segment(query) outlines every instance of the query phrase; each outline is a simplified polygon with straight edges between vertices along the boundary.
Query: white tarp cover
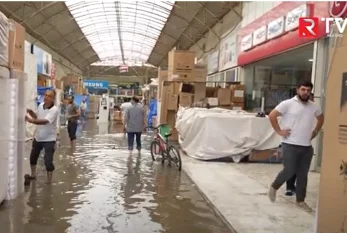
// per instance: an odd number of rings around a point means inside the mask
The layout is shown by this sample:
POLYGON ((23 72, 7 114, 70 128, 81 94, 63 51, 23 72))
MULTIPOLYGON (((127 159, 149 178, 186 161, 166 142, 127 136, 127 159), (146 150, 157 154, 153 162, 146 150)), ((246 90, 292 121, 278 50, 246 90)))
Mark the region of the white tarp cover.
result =
POLYGON ((236 111, 217 108, 212 109, 196 108, 180 108, 177 114, 176 125, 180 137, 179 141, 182 148, 188 155, 194 158, 202 160, 210 160, 239 155, 248 155, 253 149, 262 150, 276 148, 280 145, 280 137, 276 134, 272 128, 268 118, 255 117, 255 114, 248 113, 244 111, 236 111))

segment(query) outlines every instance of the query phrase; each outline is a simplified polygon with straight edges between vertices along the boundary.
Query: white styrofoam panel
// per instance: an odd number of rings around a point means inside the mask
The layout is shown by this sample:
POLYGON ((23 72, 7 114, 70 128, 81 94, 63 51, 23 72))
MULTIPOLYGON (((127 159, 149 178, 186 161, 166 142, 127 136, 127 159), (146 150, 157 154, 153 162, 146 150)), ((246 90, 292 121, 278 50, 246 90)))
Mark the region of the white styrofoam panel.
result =
POLYGON ((26 110, 26 86, 27 80, 26 82, 27 77, 25 73, 21 72, 14 72, 16 73, 12 75, 15 75, 18 81, 18 110, 17 108, 18 114, 18 133, 17 140, 18 138, 17 149, 17 182, 18 188, 17 186, 18 193, 22 193, 24 190, 24 172, 23 167, 25 162, 28 163, 26 162, 28 161, 24 161, 24 145, 26 134, 26 124, 25 120, 26 110))
MULTIPOLYGON (((37 101, 36 102, 37 92, 37 66, 36 59, 35 55, 34 55, 30 53, 25 53, 24 74, 25 72, 27 76, 26 89, 25 97, 26 103, 26 108, 28 108, 34 110, 36 109, 37 101)), ((36 128, 34 124, 26 124, 26 140, 30 140, 33 136, 35 129, 36 128)))
POLYGON ((9 127, 5 127, 9 122, 9 116, 8 111, 9 107, 9 103, 8 99, 9 95, 8 83, 10 74, 8 68, 0 67, 0 110, 3 114, 0 114, 0 121, 3 125, 3 127, 0 127, 0 150, 4 153, 0 153, 0 204, 4 200, 7 194, 8 180, 8 165, 9 163, 8 158, 9 144, 6 136, 9 135, 9 127))
POLYGON ((9 118, 9 135, 8 141, 9 145, 8 156, 8 181, 7 194, 6 199, 11 200, 15 199, 18 195, 18 158, 17 154, 18 146, 18 94, 19 79, 10 78, 8 82, 9 85, 7 87, 9 91, 9 106, 8 110, 9 118))

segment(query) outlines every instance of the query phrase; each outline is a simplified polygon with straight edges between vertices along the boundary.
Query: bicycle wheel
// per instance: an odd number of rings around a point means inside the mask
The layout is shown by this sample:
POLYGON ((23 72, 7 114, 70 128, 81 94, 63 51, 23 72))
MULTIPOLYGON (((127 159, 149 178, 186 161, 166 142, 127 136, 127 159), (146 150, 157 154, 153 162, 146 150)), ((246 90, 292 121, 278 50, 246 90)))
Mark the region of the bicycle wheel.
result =
POLYGON ((169 146, 168 150, 169 156, 172 162, 174 162, 178 168, 179 171, 181 171, 182 167, 182 162, 179 150, 175 147, 173 146, 169 146))
POLYGON ((160 155, 161 156, 162 156, 162 152, 159 142, 156 140, 155 140, 151 142, 150 149, 153 162, 154 160, 155 162, 155 157, 160 155))

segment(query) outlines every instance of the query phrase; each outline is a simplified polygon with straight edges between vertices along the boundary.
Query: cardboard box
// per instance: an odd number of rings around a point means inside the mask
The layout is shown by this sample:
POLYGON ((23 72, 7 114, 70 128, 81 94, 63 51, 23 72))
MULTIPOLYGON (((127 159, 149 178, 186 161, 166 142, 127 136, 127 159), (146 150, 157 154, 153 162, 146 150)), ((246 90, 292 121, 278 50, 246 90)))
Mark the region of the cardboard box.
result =
POLYGON ((269 149, 265 150, 253 150, 249 156, 249 161, 252 162, 266 162, 266 163, 270 162, 274 162, 278 163, 282 161, 282 158, 279 150, 277 149, 269 149))
POLYGON ((168 86, 163 86, 162 91, 162 96, 160 104, 160 111, 159 124, 166 124, 167 122, 167 117, 168 105, 167 107, 168 101, 168 86))
POLYGON ((25 45, 24 47, 25 39, 25 28, 12 19, 10 19, 9 22, 9 36, 8 40, 9 54, 9 68, 21 71, 24 71, 24 61, 25 45))
POLYGON ((212 87, 206 87, 206 97, 218 97, 218 89, 220 88, 212 87))
POLYGON ((326 97, 325 104, 325 122, 323 127, 324 131, 323 144, 323 154, 321 170, 319 194, 317 212, 317 232, 322 233, 347 232, 347 150, 347 69, 346 65, 347 43, 347 30, 342 37, 331 37, 330 40, 335 40, 331 43, 330 53, 331 57, 329 59, 331 62, 325 90, 326 97))
POLYGON ((177 110, 178 108, 178 95, 176 94, 170 94, 169 92, 168 97, 167 110, 177 110))
POLYGON ((232 108, 230 109, 235 110, 244 110, 244 103, 242 102, 243 103, 239 102, 235 102, 231 103, 232 108))
POLYGON ((168 59, 168 80, 173 81, 192 81, 194 78, 195 55, 195 53, 190 51, 189 51, 188 51, 173 50, 169 52, 168 59))
POLYGON ((168 72, 169 71, 165 70, 158 69, 158 99, 161 99, 161 91, 163 84, 163 82, 168 80, 168 72))
POLYGON ((55 80, 55 85, 54 83, 55 88, 62 90, 64 89, 64 85, 63 81, 59 80, 55 80))
POLYGON ((206 97, 206 83, 195 83, 194 86, 194 102, 198 102, 204 100, 206 97))
POLYGON ((172 94, 178 94, 180 92, 181 88, 181 83, 177 82, 169 81, 164 81, 163 84, 163 86, 167 87, 167 93, 172 94))
POLYGON ((166 123, 173 129, 175 128, 176 120, 176 112, 174 111, 168 111, 167 116, 167 121, 166 123))
POLYGON ((169 72, 169 75, 168 80, 171 81, 186 82, 190 82, 195 80, 193 80, 194 76, 193 71, 177 71, 175 72, 169 72))
POLYGON ((230 105, 231 103, 231 97, 232 91, 230 89, 226 88, 219 88, 217 94, 218 92, 218 97, 219 105, 223 106, 224 105, 230 105))
POLYGON ((231 85, 230 87, 232 91, 231 102, 244 102, 244 95, 245 89, 244 85, 240 85, 241 84, 237 85, 231 85))
POLYGON ((210 97, 205 99, 206 104, 210 105, 211 107, 215 107, 219 105, 218 102, 218 98, 214 97, 210 97))
POLYGON ((200 66, 196 65, 194 69, 194 75, 193 80, 196 82, 206 82, 207 76, 207 70, 206 66, 200 66))
POLYGON ((179 95, 179 105, 184 106, 182 107, 187 107, 191 105, 193 102, 193 98, 194 94, 189 93, 185 93, 181 92, 179 95))
POLYGON ((168 69, 170 74, 170 70, 174 75, 177 71, 187 71, 192 72, 194 68, 195 64, 195 52, 187 51, 175 50, 173 50, 169 52, 168 57, 168 69))

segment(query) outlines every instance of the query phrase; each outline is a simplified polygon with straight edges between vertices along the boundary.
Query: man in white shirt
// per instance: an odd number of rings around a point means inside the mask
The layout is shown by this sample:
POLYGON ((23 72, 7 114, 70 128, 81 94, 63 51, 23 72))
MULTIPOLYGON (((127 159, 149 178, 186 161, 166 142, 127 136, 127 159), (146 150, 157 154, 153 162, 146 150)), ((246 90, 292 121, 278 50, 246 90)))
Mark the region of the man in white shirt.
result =
POLYGON ((126 111, 132 106, 132 103, 130 102, 126 102, 122 103, 120 107, 122 115, 123 126, 123 130, 124 134, 126 133, 126 129, 125 122, 126 111))
POLYGON ((272 202, 274 202, 276 198, 276 192, 282 185, 296 174, 297 178, 296 183, 296 200, 297 206, 302 208, 307 211, 313 211, 305 202, 308 174, 313 154, 313 149, 310 141, 317 136, 324 122, 324 117, 321 109, 310 100, 310 95, 314 85, 309 81, 303 81, 297 85, 297 95, 291 99, 286 100, 282 102, 268 115, 273 128, 279 135, 283 137, 281 147, 281 154, 283 158, 283 162, 284 168, 278 175, 272 184, 269 191, 269 197, 272 202), (281 121, 279 126, 278 119, 276 119, 281 115, 281 121), (315 124, 315 119, 317 123, 315 124))
POLYGON ((53 158, 55 150, 55 146, 57 138, 57 119, 59 115, 59 110, 54 104, 55 96, 56 94, 54 90, 47 90, 44 96, 44 102, 39 105, 37 110, 35 113, 32 109, 27 109, 27 113, 31 116, 26 115, 26 121, 33 124, 37 125, 35 133, 30 156, 31 174, 30 178, 35 180, 36 176, 36 167, 39 156, 42 149, 46 150, 44 158, 47 175, 47 184, 50 184, 52 180, 52 174, 55 168, 53 164, 53 158))

